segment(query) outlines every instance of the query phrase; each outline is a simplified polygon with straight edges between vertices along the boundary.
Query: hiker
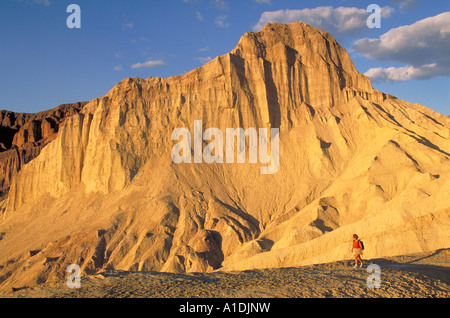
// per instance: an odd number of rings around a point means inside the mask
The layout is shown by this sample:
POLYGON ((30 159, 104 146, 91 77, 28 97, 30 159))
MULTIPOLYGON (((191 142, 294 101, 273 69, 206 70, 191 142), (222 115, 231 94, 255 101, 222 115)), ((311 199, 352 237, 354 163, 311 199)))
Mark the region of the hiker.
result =
POLYGON ((360 267, 364 266, 363 265, 363 262, 361 258, 361 256, 363 252, 362 242, 359 239, 357 234, 355 234, 353 235, 353 239, 352 252, 354 253, 355 259, 355 263, 354 268, 357 268, 358 264, 358 259, 360 262, 360 267))

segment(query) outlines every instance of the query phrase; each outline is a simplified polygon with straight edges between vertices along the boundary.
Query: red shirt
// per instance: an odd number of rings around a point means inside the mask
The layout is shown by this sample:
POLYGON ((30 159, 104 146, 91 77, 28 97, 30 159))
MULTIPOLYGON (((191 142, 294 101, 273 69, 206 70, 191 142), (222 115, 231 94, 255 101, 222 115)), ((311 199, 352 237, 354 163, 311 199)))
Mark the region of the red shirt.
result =
POLYGON ((360 242, 359 240, 355 240, 357 241, 353 241, 353 248, 361 248, 359 241, 360 242))

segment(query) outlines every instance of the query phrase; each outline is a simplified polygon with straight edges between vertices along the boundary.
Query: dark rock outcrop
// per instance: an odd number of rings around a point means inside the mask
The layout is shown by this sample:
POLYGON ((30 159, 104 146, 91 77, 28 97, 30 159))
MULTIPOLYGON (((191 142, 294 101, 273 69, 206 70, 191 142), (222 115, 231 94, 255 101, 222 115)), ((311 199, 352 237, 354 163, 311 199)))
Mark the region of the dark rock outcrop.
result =
POLYGON ((0 111, 0 201, 6 197, 13 177, 21 168, 25 164, 29 162, 39 155, 40 151, 44 147, 51 141, 55 139, 66 118, 79 112, 87 102, 79 102, 71 104, 64 104, 50 110, 32 114, 30 113, 17 113, 5 110, 0 111))

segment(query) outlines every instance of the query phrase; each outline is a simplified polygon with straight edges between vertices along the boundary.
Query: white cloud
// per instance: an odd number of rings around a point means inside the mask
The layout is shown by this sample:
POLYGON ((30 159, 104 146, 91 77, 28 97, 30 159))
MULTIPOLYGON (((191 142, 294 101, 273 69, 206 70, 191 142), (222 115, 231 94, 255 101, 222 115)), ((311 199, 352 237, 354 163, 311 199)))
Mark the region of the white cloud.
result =
POLYGON ((418 2, 417 0, 390 0, 391 3, 399 6, 401 10, 405 10, 414 8, 417 6, 418 2))
POLYGON ((410 66, 399 67, 379 68, 371 68, 364 74, 374 81, 382 81, 386 82, 395 81, 403 81, 413 79, 428 79, 435 76, 440 72, 440 70, 437 64, 433 63, 418 67, 410 66))
POLYGON ((130 22, 126 22, 125 24, 125 21, 122 25, 122 28, 123 30, 128 29, 134 29, 134 23, 130 22))
POLYGON ((33 0, 33 2, 46 6, 50 6, 51 4, 50 0, 33 0))
MULTIPOLYGON (((367 19, 370 14, 364 9, 353 7, 342 7, 334 8, 330 6, 322 6, 310 9, 290 10, 291 9, 264 12, 261 16, 258 22, 254 27, 255 31, 260 30, 266 23, 275 22, 287 23, 298 22, 304 22, 311 25, 331 33, 334 35, 355 35, 360 33, 364 30, 368 30, 367 23, 367 19)), ((394 9, 388 6, 381 8, 382 17, 386 18, 390 17, 394 9)))
POLYGON ((203 17, 201 13, 198 11, 196 12, 196 16, 199 21, 203 21, 203 17))
POLYGON ((441 75, 450 75, 450 12, 446 12, 436 16, 427 18, 419 21, 411 25, 407 25, 392 29, 376 39, 363 38, 357 41, 353 44, 353 49, 360 54, 373 60, 386 61, 393 61, 406 65, 403 67, 382 69, 378 68, 367 70, 366 75, 376 80, 390 80, 425 79, 441 75))
POLYGON ((32 5, 34 3, 40 5, 49 6, 51 5, 51 1, 49 0, 15 0, 17 1, 26 2, 24 3, 32 5))
POLYGON ((211 2, 216 9, 223 11, 229 11, 229 5, 227 1, 225 0, 212 0, 211 2))
POLYGON ((205 47, 198 49, 198 52, 205 52, 209 50, 209 47, 205 47))
POLYGON ((164 64, 166 63, 162 60, 149 60, 143 63, 137 63, 132 65, 131 67, 132 69, 149 68, 166 65, 164 64))
POLYGON ((254 0, 256 3, 261 4, 270 5, 272 4, 272 0, 254 0))
POLYGON ((220 16, 216 17, 216 18, 214 22, 215 24, 222 28, 228 28, 230 24, 227 21, 226 23, 226 19, 229 17, 227 16, 220 16))
POLYGON ((115 66, 113 69, 116 71, 123 71, 123 69, 122 65, 117 65, 119 66, 115 66))
POLYGON ((207 57, 198 57, 194 59, 198 60, 204 64, 212 60, 213 59, 209 56, 207 57))

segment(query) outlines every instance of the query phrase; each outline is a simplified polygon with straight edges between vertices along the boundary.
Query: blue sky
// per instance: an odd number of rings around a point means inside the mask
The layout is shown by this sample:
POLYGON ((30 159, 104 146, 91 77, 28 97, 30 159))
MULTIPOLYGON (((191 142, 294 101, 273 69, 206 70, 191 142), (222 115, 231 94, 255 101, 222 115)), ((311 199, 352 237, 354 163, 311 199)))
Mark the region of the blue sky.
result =
POLYGON ((272 21, 287 22, 300 21, 312 24, 331 33, 347 49, 359 71, 371 76, 375 88, 410 102, 420 103, 445 115, 450 115, 450 1, 400 0, 333 0, 290 1, 279 0, 69 0, 0 0, 0 108, 21 112, 38 112, 65 103, 90 100, 104 95, 118 82, 127 77, 173 76, 185 73, 220 55, 231 51, 245 32, 258 30, 264 23, 272 21), (367 6, 373 2, 382 8, 381 28, 369 29, 365 23, 368 17, 367 6), (69 29, 65 23, 70 14, 66 12, 67 6, 73 3, 81 7, 81 29, 69 29))

